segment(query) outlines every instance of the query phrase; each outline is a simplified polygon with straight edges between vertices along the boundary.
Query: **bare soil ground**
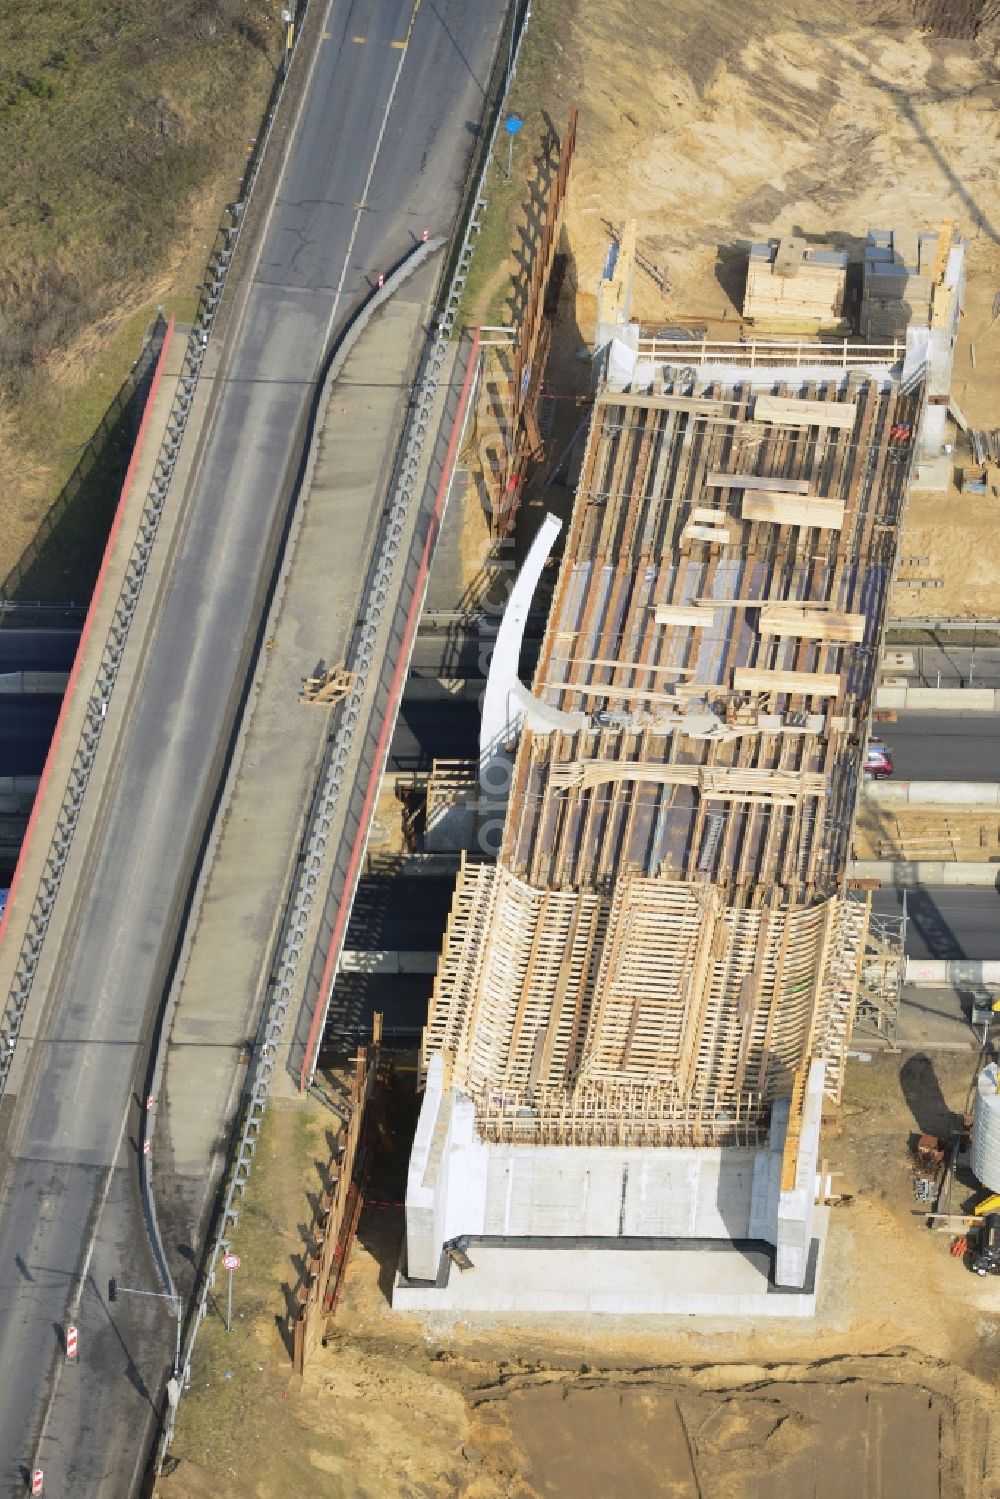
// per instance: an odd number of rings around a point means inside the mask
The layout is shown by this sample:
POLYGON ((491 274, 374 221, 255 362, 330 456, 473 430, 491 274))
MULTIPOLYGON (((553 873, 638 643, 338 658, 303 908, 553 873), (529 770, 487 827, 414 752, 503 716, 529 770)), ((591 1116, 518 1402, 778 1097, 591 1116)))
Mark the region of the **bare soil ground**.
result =
POLYGON ((1000 824, 995 813, 950 811, 930 812, 901 807, 895 809, 863 800, 859 804, 852 844, 852 857, 862 860, 893 859, 944 859, 967 862, 1000 862, 1000 824))
MULTIPOLYGON (((216 1317, 203 1331, 173 1450, 175 1462, 156 1488, 162 1499, 276 1499, 290 1493, 369 1499, 460 1495, 480 1499, 649 1494, 696 1499, 845 1499, 864 1494, 870 1499, 997 1499, 1000 1450, 996 1384, 1000 1371, 1000 1292, 948 1255, 949 1237, 928 1231, 913 1195, 912 1141, 923 1131, 945 1135, 967 1107, 972 1056, 907 1054, 851 1063, 844 1103, 827 1121, 823 1144, 836 1189, 853 1201, 832 1211, 824 1292, 816 1320, 753 1326, 716 1319, 525 1319, 521 1324, 398 1316, 387 1302, 403 1229, 399 1206, 406 1153, 406 1119, 413 1114, 412 1073, 400 1073, 396 1148, 378 1166, 347 1273, 345 1296, 303 1381, 292 1376, 283 1333, 310 1231, 303 1179, 311 1194, 320 1183, 327 1121, 320 1109, 272 1113, 235 1246, 243 1256, 233 1333, 227 1338, 216 1317)), ((976 1199, 971 1179, 961 1178, 954 1194, 956 1211, 976 1199)))

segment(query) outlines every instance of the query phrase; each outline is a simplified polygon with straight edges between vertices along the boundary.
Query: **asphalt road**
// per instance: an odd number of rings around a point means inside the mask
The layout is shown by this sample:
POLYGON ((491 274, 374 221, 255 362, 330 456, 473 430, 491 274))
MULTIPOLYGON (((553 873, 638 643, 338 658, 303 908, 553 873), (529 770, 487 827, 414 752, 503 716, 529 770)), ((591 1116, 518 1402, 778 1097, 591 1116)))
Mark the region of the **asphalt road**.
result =
POLYGON ((107 1305, 106 1275, 147 1290, 157 1285, 134 1192, 135 1097, 143 1092, 147 1045, 228 739, 299 452, 298 437, 330 339, 376 277, 418 239, 423 227, 446 231, 457 208, 504 6, 486 0, 424 0, 405 50, 412 0, 357 0, 329 6, 313 72, 241 321, 231 330, 206 451, 101 831, 47 1001, 46 1023, 16 1106, 0 1198, 0 1494, 22 1494, 25 1468, 37 1457, 46 1471, 46 1493, 125 1497, 151 1433, 153 1401, 173 1352, 173 1329, 167 1308, 135 1297, 107 1305), (58 1332, 73 1315, 80 1326, 81 1362, 67 1372, 58 1332))
MULTIPOLYGON (((995 960, 1000 958, 1000 891, 982 888, 926 887, 906 891, 907 929, 906 952, 909 957, 945 960, 995 960)), ((873 909, 880 914, 899 915, 903 908, 903 891, 883 889, 874 894, 873 909)))
POLYGON ((63 629, 41 630, 36 629, 0 628, 0 674, 24 670, 69 671, 74 661, 80 630, 63 629))
POLYGON ((1000 714, 949 715, 938 713, 900 715, 896 723, 874 725, 874 732, 892 749, 895 779, 915 780, 1000 781, 1000 714))
POLYGON ((477 757, 481 714, 477 701, 447 700, 430 702, 405 698, 391 743, 388 765, 389 770, 402 771, 429 770, 434 759, 467 759, 477 757))
POLYGON ((42 769, 62 702, 61 696, 49 695, 9 695, 0 693, 0 776, 17 775, 38 775, 42 769))

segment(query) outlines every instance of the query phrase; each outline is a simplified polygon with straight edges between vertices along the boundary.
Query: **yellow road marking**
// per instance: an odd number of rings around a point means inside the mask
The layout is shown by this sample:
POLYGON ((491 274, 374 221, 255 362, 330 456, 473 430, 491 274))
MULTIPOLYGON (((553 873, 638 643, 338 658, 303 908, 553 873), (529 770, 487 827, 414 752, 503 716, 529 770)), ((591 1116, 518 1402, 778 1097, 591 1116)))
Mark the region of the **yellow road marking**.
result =
POLYGON ((331 39, 332 35, 330 32, 323 32, 321 39, 326 40, 331 39))
POLYGON ((405 50, 408 42, 395 40, 389 43, 391 47, 396 49, 405 50))
POLYGON ((356 35, 352 37, 352 42, 357 43, 366 43, 366 38, 362 36, 356 35))

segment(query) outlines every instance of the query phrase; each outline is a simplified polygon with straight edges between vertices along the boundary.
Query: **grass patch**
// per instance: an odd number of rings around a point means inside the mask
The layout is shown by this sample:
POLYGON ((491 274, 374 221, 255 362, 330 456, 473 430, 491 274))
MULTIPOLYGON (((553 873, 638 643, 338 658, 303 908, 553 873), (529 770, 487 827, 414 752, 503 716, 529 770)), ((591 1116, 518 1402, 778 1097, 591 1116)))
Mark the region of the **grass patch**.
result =
MULTIPOLYGON (((64 483, 140 350, 142 334, 160 302, 182 320, 192 317, 207 254, 224 202, 232 196, 245 163, 248 141, 256 133, 282 49, 283 28, 259 0, 166 0, 156 7, 117 0, 52 0, 26 18, 8 6, 0 18, 0 575, 7 574, 64 483)), ((107 482, 113 490, 119 470, 109 457, 107 482)))
MULTIPOLYGON (((307 1191, 314 1194, 321 1188, 314 1162, 330 1155, 325 1140, 332 1116, 317 1104, 300 1110, 271 1109, 266 1115, 232 1247, 241 1257, 241 1267, 234 1275, 233 1324, 228 1334, 224 1324, 228 1274, 219 1267, 209 1305, 209 1313, 199 1333, 193 1357, 191 1387, 181 1402, 172 1455, 220 1473, 252 1466, 248 1453, 273 1416, 270 1407, 298 1385, 278 1330, 288 1314, 286 1287, 294 1291, 295 1261, 311 1228, 307 1191)), ((266 1465, 272 1454, 261 1450, 260 1461, 266 1465)))
POLYGON ((518 218, 528 198, 527 183, 553 126, 561 133, 567 121, 550 119, 545 106, 550 93, 546 81, 562 38, 567 37, 579 0, 535 0, 505 113, 515 113, 524 120, 524 128, 515 136, 512 154, 502 122, 483 191, 488 203, 463 295, 460 316, 466 323, 499 324, 506 319, 511 292, 510 278, 502 273, 510 260, 518 218))

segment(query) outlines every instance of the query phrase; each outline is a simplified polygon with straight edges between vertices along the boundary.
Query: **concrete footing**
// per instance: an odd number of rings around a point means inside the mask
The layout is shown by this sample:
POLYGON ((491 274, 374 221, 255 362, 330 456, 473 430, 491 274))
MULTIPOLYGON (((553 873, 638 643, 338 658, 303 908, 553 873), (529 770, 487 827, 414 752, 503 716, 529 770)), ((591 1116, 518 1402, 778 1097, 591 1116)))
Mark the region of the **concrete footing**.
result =
POLYGON ((815 1208, 813 1218, 808 1270, 802 1289, 777 1288, 773 1279, 773 1250, 766 1243, 684 1239, 522 1240, 484 1237, 468 1240, 465 1252, 473 1266, 462 1271, 444 1254, 436 1282, 416 1282, 399 1272, 393 1290, 393 1309, 406 1312, 508 1315, 578 1314, 739 1317, 812 1317, 815 1311, 830 1209, 815 1208))

